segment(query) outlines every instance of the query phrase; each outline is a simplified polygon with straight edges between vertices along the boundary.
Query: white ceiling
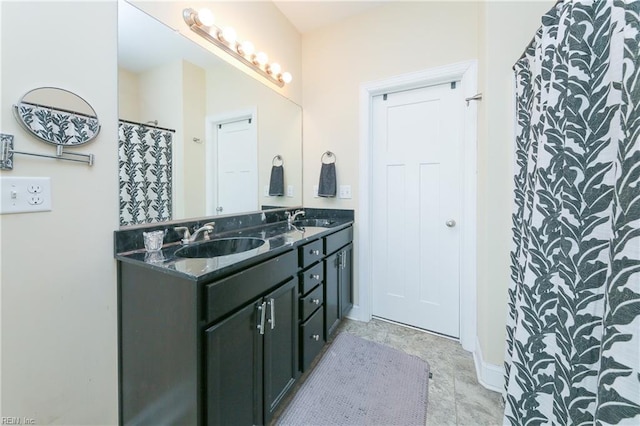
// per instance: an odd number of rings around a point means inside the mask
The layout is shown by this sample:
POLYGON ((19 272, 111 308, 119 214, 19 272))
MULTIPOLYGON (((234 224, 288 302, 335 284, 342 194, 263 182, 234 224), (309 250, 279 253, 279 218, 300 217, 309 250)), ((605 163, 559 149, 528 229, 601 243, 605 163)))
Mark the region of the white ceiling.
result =
POLYGON ((380 1, 343 1, 331 0, 309 1, 291 0, 289 1, 275 1, 273 2, 287 18, 298 30, 302 34, 330 25, 350 17, 364 12, 381 5, 390 0, 380 1))

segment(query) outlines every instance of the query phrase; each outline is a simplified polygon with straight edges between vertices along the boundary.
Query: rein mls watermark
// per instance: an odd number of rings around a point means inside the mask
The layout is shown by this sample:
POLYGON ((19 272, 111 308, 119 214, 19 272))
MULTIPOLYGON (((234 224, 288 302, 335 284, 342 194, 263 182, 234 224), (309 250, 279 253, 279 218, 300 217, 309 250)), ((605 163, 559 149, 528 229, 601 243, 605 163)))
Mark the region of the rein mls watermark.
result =
POLYGON ((2 416, 4 417, 0 417, 0 425, 34 425, 36 424, 35 419, 27 417, 14 417, 2 416))

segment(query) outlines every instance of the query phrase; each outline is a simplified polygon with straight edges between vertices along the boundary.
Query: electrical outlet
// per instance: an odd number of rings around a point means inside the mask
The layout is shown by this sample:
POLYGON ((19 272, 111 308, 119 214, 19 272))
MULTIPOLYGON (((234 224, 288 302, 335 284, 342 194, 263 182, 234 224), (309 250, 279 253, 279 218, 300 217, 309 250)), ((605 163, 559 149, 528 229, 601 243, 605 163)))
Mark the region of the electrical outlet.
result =
POLYGON ((44 200, 41 196, 37 195, 31 195, 27 200, 27 201, 30 205, 37 206, 43 204, 44 200))
POLYGON ((0 214, 19 213, 46 211, 52 211, 50 178, 46 177, 0 177, 0 214))
POLYGON ((38 194, 42 192, 42 187, 41 185, 36 183, 33 183, 28 185, 27 190, 30 193, 34 194, 38 194))

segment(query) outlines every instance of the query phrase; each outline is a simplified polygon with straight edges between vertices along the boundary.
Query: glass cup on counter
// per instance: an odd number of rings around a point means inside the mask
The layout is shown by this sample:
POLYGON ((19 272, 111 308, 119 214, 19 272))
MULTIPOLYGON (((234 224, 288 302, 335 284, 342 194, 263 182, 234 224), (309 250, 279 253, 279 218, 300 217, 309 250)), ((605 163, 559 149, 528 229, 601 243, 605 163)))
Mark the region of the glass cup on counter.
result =
POLYGON ((158 231, 143 232, 144 244, 147 252, 157 252, 161 250, 163 245, 163 241, 165 233, 165 231, 161 230, 156 230, 158 231))

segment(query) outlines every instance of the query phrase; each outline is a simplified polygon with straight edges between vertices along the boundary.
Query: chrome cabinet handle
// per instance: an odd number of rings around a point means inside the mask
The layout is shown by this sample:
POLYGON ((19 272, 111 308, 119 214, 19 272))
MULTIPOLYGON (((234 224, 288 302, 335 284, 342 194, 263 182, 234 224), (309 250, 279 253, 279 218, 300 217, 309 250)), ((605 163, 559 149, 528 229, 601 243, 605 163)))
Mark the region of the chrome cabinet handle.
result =
POLYGON ((311 299, 310 302, 312 304, 318 305, 320 304, 320 300, 318 299, 311 299))
POLYGON ((320 337, 319 335, 315 334, 311 336, 311 340, 312 339, 316 341, 319 341, 320 337))
POLYGON ((320 279, 320 275, 318 274, 311 274, 310 277, 311 279, 318 280, 320 279))
POLYGON ((271 329, 274 329, 275 327, 275 300, 272 298, 270 298, 268 304, 270 308, 270 318, 268 321, 271 325, 271 329))
POLYGON ((449 220, 445 222, 446 226, 451 228, 456 226, 456 221, 452 219, 449 220))
POLYGON ((320 251, 318 250, 310 250, 310 254, 315 255, 319 255, 320 253, 320 251))
POLYGON ((260 320, 257 326, 257 328, 259 331, 261 335, 263 335, 265 330, 264 329, 265 320, 266 314, 266 303, 262 301, 262 304, 258 305, 258 309, 260 317, 260 320))

